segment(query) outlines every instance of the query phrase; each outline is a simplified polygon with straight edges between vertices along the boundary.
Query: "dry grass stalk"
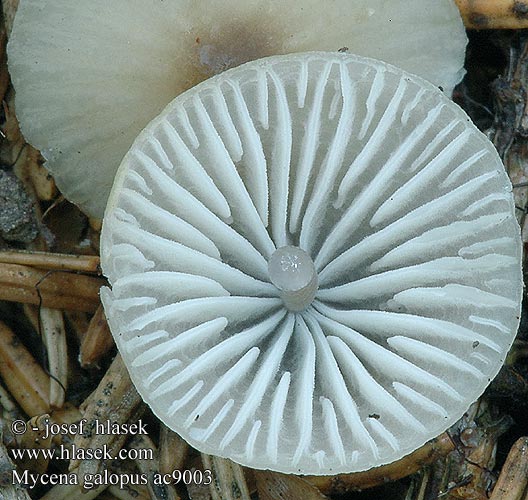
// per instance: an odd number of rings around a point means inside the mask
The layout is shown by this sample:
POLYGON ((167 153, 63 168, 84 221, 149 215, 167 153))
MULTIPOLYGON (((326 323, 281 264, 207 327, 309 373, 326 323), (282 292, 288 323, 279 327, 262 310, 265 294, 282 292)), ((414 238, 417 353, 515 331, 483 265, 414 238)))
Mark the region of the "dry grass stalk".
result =
POLYGON ((306 476, 305 479, 316 487, 324 494, 341 494, 347 491, 360 490, 382 485, 390 481, 394 481, 400 479, 416 472, 424 466, 433 462, 446 455, 455 449, 454 443, 446 431, 436 439, 430 441, 416 451, 396 462, 362 472, 350 474, 344 474, 332 476, 306 476))
POLYGON ((302 478, 294 475, 288 475, 270 471, 259 471, 255 470, 254 474, 256 481, 259 496, 259 500, 296 500, 300 499, 307 500, 328 500, 328 497, 322 494, 318 489, 302 478))
POLYGON ((50 381, 48 376, 7 325, 0 321, 0 376, 11 394, 26 413, 31 416, 44 414, 50 412, 49 393, 50 381))
MULTIPOLYGON (((74 442, 77 448, 96 449, 106 446, 110 454, 115 455, 122 447, 127 436, 126 434, 109 434, 96 432, 98 423, 114 422, 120 424, 135 420, 144 409, 140 407, 141 399, 131 381, 120 355, 117 356, 96 389, 81 406, 83 417, 87 419, 86 429, 89 431, 82 435, 76 435, 74 442)), ((72 460, 70 464, 70 470, 79 467, 79 474, 81 479, 87 474, 94 474, 100 472, 103 466, 103 462, 99 460, 88 461, 72 460)))
POLYGON ((115 344, 107 323, 102 306, 99 306, 96 312, 92 318, 87 329, 82 338, 80 349, 79 360, 82 368, 86 368, 96 364, 100 359, 110 351, 115 344))
POLYGON ((508 455, 496 484, 491 495, 490 500, 524 500, 528 498, 528 437, 522 437, 515 442, 508 455))
POLYGON ((241 466, 227 459, 201 453, 204 468, 210 470, 212 475, 212 482, 209 484, 212 500, 251 500, 243 471, 241 466))
POLYGON ((34 304, 57 309, 70 309, 94 313, 99 305, 99 288, 106 283, 102 278, 63 272, 48 272, 35 269, 31 267, 14 264, 5 264, 0 266, 0 300, 34 304))
POLYGON ((16 264, 50 270, 78 271, 79 272, 100 274, 100 260, 99 256, 85 255, 76 255, 55 253, 18 250, 6 250, 0 252, 0 263, 11 264, 16 264))
POLYGON ((528 28, 528 2, 523 0, 455 0, 460 11, 466 28, 471 29, 521 29, 528 28))
POLYGON ((163 424, 160 424, 159 455, 159 462, 160 472, 163 474, 169 474, 176 470, 183 470, 190 446, 177 434, 163 424))
POLYGON ((60 310, 43 307, 40 310, 41 334, 47 353, 50 378, 50 394, 49 398, 51 407, 61 408, 64 403, 66 390, 68 381, 68 357, 66 335, 62 313, 60 310))

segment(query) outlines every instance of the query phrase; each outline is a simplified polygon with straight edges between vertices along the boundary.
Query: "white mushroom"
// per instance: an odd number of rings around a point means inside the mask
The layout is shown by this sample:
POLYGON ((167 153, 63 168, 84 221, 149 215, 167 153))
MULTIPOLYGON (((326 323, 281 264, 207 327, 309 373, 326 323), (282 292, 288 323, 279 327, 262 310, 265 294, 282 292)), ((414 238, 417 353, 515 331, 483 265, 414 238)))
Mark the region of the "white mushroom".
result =
POLYGON ((153 118, 178 94, 219 71, 263 56, 313 50, 336 51, 346 46, 352 52, 385 60, 424 77, 441 86, 449 93, 462 76, 466 38, 460 16, 452 0, 353 0, 304 0, 300 2, 281 0, 210 0, 202 2, 187 0, 21 0, 8 48, 9 66, 16 93, 17 115, 26 139, 41 151, 63 194, 91 215, 102 216, 117 166, 139 132, 153 118))
POLYGON ((426 81, 379 61, 335 53, 310 53, 273 57, 249 63, 216 76, 177 97, 138 137, 119 169, 104 218, 101 252, 103 268, 113 287, 100 293, 113 334, 139 392, 159 418, 201 451, 230 458, 248 466, 295 473, 330 474, 363 470, 401 458, 453 424, 483 391, 502 365, 518 326, 521 294, 520 233, 515 218, 510 184, 495 149, 456 105, 426 81))

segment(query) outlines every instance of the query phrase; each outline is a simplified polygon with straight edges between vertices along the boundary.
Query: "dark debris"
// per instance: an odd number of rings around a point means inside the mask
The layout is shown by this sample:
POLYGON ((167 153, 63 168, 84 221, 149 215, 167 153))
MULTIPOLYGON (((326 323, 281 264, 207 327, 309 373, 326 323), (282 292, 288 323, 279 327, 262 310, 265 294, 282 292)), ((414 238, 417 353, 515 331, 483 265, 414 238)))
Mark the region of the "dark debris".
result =
POLYGON ((39 232, 37 220, 32 200, 26 192, 22 183, 14 174, 0 169, 0 238, 7 242, 24 243, 29 243, 37 237, 39 232))

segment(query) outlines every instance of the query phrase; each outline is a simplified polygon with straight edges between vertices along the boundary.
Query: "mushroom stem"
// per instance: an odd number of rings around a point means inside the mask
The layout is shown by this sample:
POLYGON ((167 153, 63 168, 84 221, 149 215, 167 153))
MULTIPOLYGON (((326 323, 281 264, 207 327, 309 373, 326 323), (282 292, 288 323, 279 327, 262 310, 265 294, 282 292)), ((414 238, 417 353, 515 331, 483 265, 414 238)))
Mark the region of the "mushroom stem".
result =
POLYGON ((528 27, 528 1, 510 0, 455 0, 460 11, 466 28, 471 29, 520 29, 528 27))
POLYGON ((268 263, 268 269, 270 278, 273 284, 280 290, 283 301, 286 307, 291 311, 296 312, 304 310, 310 305, 314 298, 318 287, 318 279, 314 264, 311 258, 305 251, 298 247, 294 246, 284 246, 274 251, 268 263))

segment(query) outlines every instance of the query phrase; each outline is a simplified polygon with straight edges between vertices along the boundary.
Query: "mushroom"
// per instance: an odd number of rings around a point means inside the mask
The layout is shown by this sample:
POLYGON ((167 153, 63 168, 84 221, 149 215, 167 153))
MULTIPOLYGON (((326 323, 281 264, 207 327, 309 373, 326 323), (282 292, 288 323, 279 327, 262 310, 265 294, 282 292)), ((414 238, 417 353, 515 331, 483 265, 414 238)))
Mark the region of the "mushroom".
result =
POLYGON ((447 429, 480 396, 503 362, 518 327, 522 286, 520 232, 514 216, 511 186, 495 149, 461 109, 428 82, 385 63, 353 55, 318 52, 263 58, 224 72, 181 94, 140 134, 120 165, 105 214, 101 240, 102 267, 112 286, 100 292, 112 333, 136 387, 157 416, 197 449, 256 468, 307 474, 332 474, 363 470, 396 460, 447 429))
POLYGON ((466 38, 460 15, 452 0, 394 0, 390 2, 374 0, 324 2, 313 0, 301 2, 270 0, 237 1, 213 0, 199 3, 188 0, 21 0, 8 47, 9 66, 16 93, 16 108, 22 131, 28 141, 39 149, 63 194, 89 214, 101 218, 117 167, 141 129, 179 93, 222 70, 263 56, 313 50, 344 50, 385 60, 431 80, 449 93, 462 76, 466 38))

